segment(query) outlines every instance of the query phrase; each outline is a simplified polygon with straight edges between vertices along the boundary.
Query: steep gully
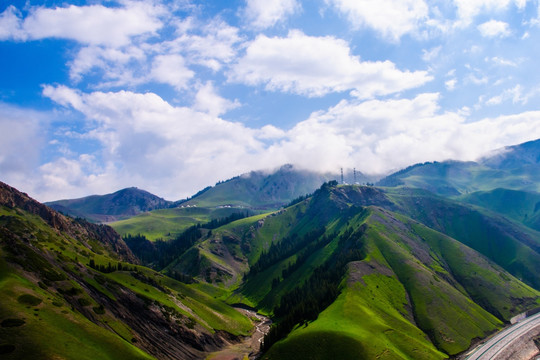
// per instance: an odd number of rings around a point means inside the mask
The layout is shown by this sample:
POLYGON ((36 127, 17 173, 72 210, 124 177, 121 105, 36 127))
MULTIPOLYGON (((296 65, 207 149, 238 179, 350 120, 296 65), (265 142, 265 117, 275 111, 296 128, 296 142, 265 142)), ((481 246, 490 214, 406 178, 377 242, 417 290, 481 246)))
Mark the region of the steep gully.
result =
POLYGON ((230 344, 221 350, 210 354, 206 359, 211 360, 234 360, 257 359, 260 354, 261 343, 264 337, 269 330, 272 322, 270 319, 257 313, 253 310, 237 307, 236 309, 248 317, 254 320, 256 319, 254 331, 250 336, 245 338, 242 342, 230 344))

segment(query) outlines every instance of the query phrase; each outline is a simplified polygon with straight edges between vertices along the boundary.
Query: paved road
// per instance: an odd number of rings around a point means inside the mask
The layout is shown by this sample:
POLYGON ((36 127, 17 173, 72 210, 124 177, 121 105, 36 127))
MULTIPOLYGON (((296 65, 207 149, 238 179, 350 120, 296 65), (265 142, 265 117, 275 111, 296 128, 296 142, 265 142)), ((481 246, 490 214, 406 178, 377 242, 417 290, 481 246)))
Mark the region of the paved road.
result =
POLYGON ((495 359, 498 354, 499 354, 514 341, 528 332, 534 329, 535 327, 540 326, 540 313, 528 318, 527 318, 504 330, 499 333, 478 348, 470 355, 465 360, 484 360, 495 359))

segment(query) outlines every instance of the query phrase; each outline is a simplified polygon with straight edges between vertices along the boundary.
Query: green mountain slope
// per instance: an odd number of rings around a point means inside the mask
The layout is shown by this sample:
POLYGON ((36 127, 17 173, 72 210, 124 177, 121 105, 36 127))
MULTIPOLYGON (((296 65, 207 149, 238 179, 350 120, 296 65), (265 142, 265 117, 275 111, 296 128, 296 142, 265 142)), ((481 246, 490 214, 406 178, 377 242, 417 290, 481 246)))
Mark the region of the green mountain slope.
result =
MULTIPOLYGON (((306 316, 310 319, 284 339, 274 344, 264 358, 277 359, 295 358, 304 353, 310 358, 384 358, 440 358, 466 350, 473 339, 483 337, 497 329, 512 316, 539 303, 539 292, 519 280, 488 256, 493 257, 518 275, 528 269, 528 283, 538 284, 539 272, 533 273, 538 253, 523 242, 527 236, 537 234, 512 223, 508 231, 514 233, 510 240, 507 233, 500 236, 517 248, 523 247, 532 253, 530 258, 513 257, 512 262, 505 262, 489 251, 484 255, 461 242, 408 217, 408 213, 428 223, 431 216, 420 217, 420 209, 438 214, 432 217, 441 220, 440 228, 448 232, 454 231, 437 212, 450 211, 457 219, 463 211, 477 211, 462 204, 430 195, 434 205, 426 207, 426 192, 383 191, 377 188, 326 184, 310 198, 278 212, 237 221, 214 231, 170 266, 180 271, 191 271, 191 275, 222 286, 239 287, 228 301, 247 303, 275 315, 278 326, 291 330, 296 320, 306 316), (339 274, 343 263, 348 268, 339 274), (328 304, 317 310, 319 304, 328 304), (321 314, 312 318, 321 309, 321 314)), ((478 227, 485 226, 495 228, 507 224, 502 220, 477 212, 478 227)), ((489 242, 491 238, 479 237, 474 244, 482 251, 482 243, 489 242)))
POLYGON ((212 290, 211 286, 187 285, 135 264, 136 260, 121 238, 111 228, 65 217, 4 184, 0 184, 0 308, 0 348, 4 359, 30 358, 35 359, 63 358, 68 359, 146 359, 153 358, 184 359, 203 358, 209 353, 248 334, 252 326, 251 320, 221 301, 214 299, 217 290, 212 290))
POLYGON ((177 207, 175 208, 155 210, 140 214, 131 218, 111 223, 109 225, 114 228, 117 232, 123 236, 130 234, 134 235, 139 234, 143 235, 150 240, 162 239, 166 240, 173 239, 189 227, 200 223, 203 224, 215 220, 225 218, 233 214, 254 214, 254 211, 245 208, 225 207, 214 208, 192 207, 177 207))
POLYGON ((124 189, 111 194, 101 195, 94 195, 77 199, 60 200, 47 203, 45 204, 56 210, 75 217, 82 217, 95 222, 110 222, 131 217, 140 213, 157 209, 167 208, 173 205, 173 202, 167 201, 146 191, 132 187, 124 189))
POLYGON ((290 165, 285 165, 274 172, 254 171, 217 184, 195 196, 185 204, 202 207, 231 206, 239 207, 239 206, 257 209, 274 209, 279 208, 296 198, 312 192, 318 188, 323 182, 337 178, 335 174, 321 174, 304 170, 299 170, 290 165))
POLYGON ((395 210, 401 212, 433 229, 452 237, 483 254, 517 277, 536 288, 540 288, 540 280, 537 276, 540 272, 540 233, 487 211, 443 198, 429 193, 416 190, 399 189, 386 192, 395 204, 395 210))
POLYGON ((495 189, 495 190, 484 192, 478 192, 462 196, 459 200, 485 208, 501 214, 509 218, 519 222, 540 232, 540 193, 503 189, 495 189))

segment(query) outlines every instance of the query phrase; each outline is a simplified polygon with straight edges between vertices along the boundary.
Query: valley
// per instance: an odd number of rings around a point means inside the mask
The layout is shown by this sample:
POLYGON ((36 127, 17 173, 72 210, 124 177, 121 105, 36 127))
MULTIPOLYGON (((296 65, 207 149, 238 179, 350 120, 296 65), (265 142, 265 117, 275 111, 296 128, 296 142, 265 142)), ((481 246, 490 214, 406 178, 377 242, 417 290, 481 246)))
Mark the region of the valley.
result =
POLYGON ((68 359, 85 358, 136 359, 332 359, 446 359, 461 356, 475 342, 499 331, 516 315, 540 306, 540 184, 538 175, 540 141, 507 149, 503 154, 474 163, 433 163, 416 165, 382 179, 377 186, 339 183, 328 175, 317 175, 285 166, 273 173, 253 172, 220 183, 181 201, 168 201, 134 188, 112 194, 52 203, 62 214, 3 183, 0 187, 0 340, 2 358, 68 359))

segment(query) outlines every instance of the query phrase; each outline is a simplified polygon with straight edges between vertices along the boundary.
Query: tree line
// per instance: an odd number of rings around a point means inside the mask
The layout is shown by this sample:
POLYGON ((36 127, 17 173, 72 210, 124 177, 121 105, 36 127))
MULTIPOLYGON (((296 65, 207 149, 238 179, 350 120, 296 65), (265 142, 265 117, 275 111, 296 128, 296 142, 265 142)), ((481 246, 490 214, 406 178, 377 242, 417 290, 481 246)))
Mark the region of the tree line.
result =
POLYGON ((94 259, 90 259, 88 266, 93 269, 103 273, 110 273, 116 271, 136 271, 136 268, 133 266, 124 265, 120 262, 116 263, 118 264, 113 264, 109 261, 107 265, 100 264, 96 264, 94 259))
POLYGON ((296 287, 281 297, 279 304, 274 307, 273 314, 277 320, 265 336, 261 348, 263 352, 268 351, 273 344, 287 336, 296 325, 303 325, 316 319, 320 313, 336 300, 340 292, 340 287, 341 280, 347 271, 347 264, 352 261, 362 260, 365 256, 362 250, 362 236, 366 227, 361 227, 355 231, 350 228, 340 236, 338 249, 325 263, 315 268, 311 276, 301 285, 296 287))
POLYGON ((248 278, 262 271, 294 254, 299 252, 311 243, 316 243, 319 239, 326 231, 325 226, 307 233, 301 238, 295 233, 290 236, 284 238, 280 241, 271 244, 268 250, 263 250, 259 258, 250 268, 250 270, 247 276, 248 278))
MULTIPOLYGON (((130 234, 126 234, 123 238, 126 243, 131 250, 145 266, 148 266, 156 270, 162 270, 173 261, 180 256, 198 241, 203 235, 202 229, 215 229, 232 222, 249 216, 249 212, 239 212, 220 219, 214 219, 202 225, 199 223, 188 228, 171 240, 165 241, 160 239, 152 242, 141 234, 134 235, 130 234)), ((175 274, 179 280, 182 276, 175 274)))

